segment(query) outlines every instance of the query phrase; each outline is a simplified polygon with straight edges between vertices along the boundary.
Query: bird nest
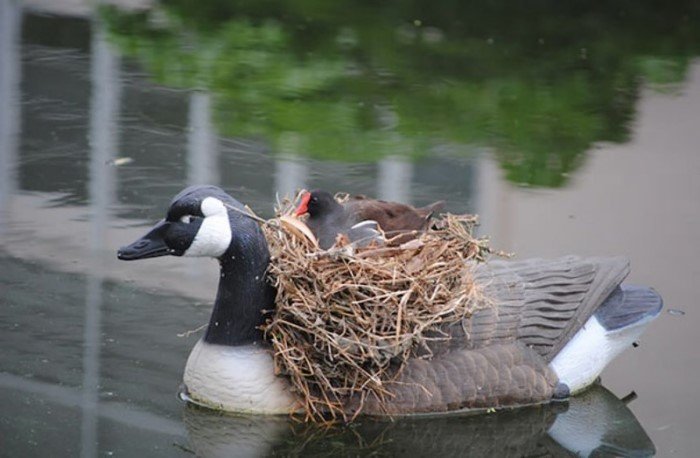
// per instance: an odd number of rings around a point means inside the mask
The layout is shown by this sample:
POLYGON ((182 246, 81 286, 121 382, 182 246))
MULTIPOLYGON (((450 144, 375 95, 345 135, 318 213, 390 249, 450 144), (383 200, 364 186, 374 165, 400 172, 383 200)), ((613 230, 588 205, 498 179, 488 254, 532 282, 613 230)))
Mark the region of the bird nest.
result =
POLYGON ((488 302, 483 300, 480 289, 473 280, 472 270, 476 261, 483 261, 490 250, 485 240, 472 237, 476 216, 443 214, 429 230, 402 244, 391 243, 357 248, 341 235, 332 249, 320 251, 308 227, 287 213, 262 225, 272 254, 268 275, 277 289, 276 310, 262 328, 273 347, 276 374, 288 377, 308 420, 349 420, 362 411, 365 400, 375 396, 380 406, 391 401, 391 384, 395 382, 409 357, 429 357, 428 341, 449 338, 441 329, 446 325, 460 321, 488 302))

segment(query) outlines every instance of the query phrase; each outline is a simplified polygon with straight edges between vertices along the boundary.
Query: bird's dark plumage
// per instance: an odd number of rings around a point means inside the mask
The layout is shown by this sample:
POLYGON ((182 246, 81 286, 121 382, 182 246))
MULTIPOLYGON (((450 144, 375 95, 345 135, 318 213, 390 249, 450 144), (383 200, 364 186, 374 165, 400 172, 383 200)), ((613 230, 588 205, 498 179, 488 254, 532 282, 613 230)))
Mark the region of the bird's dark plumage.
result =
POLYGON ((308 214, 307 224, 318 240, 321 248, 326 249, 331 247, 335 242, 338 234, 348 234, 353 226, 363 221, 371 220, 376 222, 385 233, 388 239, 399 236, 401 242, 408 240, 414 236, 413 231, 421 231, 427 228, 431 217, 444 207, 444 202, 440 201, 421 208, 416 208, 405 204, 372 199, 362 196, 352 196, 345 202, 341 204, 328 192, 321 190, 316 190, 302 194, 301 202, 296 211, 297 216, 308 214))

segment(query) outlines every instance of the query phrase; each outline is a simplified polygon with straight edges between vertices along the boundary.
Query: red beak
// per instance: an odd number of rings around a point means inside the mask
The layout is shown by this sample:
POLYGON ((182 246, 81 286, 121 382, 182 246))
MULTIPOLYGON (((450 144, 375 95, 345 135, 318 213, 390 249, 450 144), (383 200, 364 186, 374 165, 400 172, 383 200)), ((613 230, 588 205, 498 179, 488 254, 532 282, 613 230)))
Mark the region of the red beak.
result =
POLYGON ((306 214, 308 211, 308 205, 311 195, 308 191, 302 195, 301 201, 295 212, 295 216, 300 216, 306 214))

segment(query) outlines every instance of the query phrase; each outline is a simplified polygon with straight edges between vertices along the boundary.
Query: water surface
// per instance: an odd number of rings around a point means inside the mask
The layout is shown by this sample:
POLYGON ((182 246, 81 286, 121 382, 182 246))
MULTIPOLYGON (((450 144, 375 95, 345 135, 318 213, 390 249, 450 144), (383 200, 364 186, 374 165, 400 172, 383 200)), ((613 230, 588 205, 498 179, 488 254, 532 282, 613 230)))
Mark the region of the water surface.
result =
POLYGON ((525 8, 501 0, 476 9, 458 2, 397 2, 384 5, 290 1, 284 8, 264 2, 174 1, 89 8, 67 2, 1 2, 0 19, 0 344, 1 455, 13 456, 180 455, 395 454, 521 456, 656 453, 660 456, 694 456, 699 447, 700 402, 693 385, 700 377, 693 284, 700 275, 698 264, 700 145, 700 12, 692 1, 663 6, 650 2, 597 6, 542 2, 525 8), (325 433, 280 419, 222 416, 186 407, 175 397, 187 355, 199 335, 183 335, 207 321, 217 278, 215 262, 163 258, 139 263, 119 263, 114 253, 162 216, 172 195, 194 182, 217 184, 264 216, 271 216, 274 197, 304 186, 362 193, 419 205, 445 198, 450 212, 478 212, 494 246, 524 257, 565 255, 625 255, 633 262, 629 281, 656 287, 675 314, 664 313, 642 338, 640 347, 627 352, 604 372, 601 386, 568 405, 485 416, 386 422, 363 421, 350 428, 325 433), (583 427, 588 414, 601 428, 583 427), (636 399, 619 400, 634 390, 636 399))

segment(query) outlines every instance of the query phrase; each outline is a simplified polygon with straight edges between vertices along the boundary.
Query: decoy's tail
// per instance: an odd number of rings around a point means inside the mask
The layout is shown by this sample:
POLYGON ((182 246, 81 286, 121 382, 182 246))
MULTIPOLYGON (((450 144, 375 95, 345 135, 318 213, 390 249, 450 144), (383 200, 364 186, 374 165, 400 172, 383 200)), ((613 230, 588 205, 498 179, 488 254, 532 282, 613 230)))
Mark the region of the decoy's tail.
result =
POLYGON ((602 326, 609 332, 615 332, 631 326, 637 326, 649 321, 659 314, 663 306, 663 300, 653 288, 633 285, 622 285, 616 288, 613 292, 596 311, 594 315, 602 326))
POLYGON ((653 288, 629 285, 621 285, 614 290, 585 324, 558 354, 551 363, 561 382, 565 383, 573 393, 580 391, 597 378, 607 364, 626 349, 634 345, 649 323, 660 314, 663 304, 662 298, 653 288))

